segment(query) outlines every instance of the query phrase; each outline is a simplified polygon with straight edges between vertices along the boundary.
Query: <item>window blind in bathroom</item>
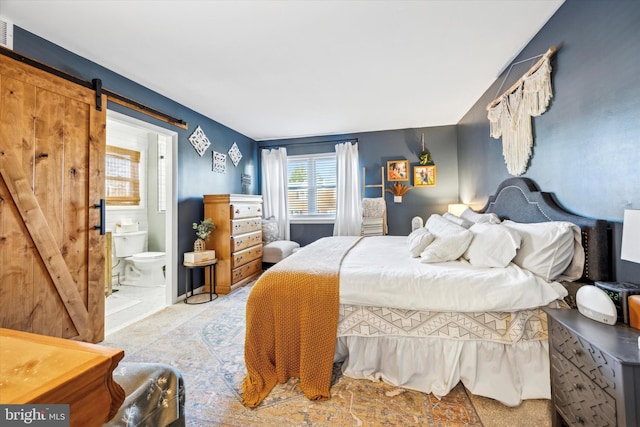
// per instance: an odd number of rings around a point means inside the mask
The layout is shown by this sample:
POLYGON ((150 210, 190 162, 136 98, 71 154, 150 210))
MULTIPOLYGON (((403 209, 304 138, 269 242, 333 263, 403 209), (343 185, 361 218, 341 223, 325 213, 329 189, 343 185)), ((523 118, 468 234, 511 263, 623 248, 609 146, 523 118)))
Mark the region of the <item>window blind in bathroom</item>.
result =
POLYGON ((107 205, 116 206, 135 206, 140 204, 140 180, 139 176, 140 162, 140 152, 138 151, 107 145, 105 159, 105 185, 106 201, 107 205))

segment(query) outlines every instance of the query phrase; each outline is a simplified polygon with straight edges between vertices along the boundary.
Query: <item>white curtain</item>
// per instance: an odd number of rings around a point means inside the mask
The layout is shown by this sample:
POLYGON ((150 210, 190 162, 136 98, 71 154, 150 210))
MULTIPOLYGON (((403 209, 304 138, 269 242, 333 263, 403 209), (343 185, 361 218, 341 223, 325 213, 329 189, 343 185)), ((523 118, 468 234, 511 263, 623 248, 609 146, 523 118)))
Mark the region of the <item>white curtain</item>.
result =
POLYGON ((337 199, 336 218, 333 235, 338 236, 356 236, 361 235, 362 213, 359 191, 359 173, 358 144, 344 143, 335 145, 337 156, 337 199))
POLYGON ((281 240, 289 240, 290 236, 290 230, 287 197, 287 190, 288 186, 287 177, 287 155, 286 148, 282 147, 277 149, 263 149, 261 153, 262 177, 263 212, 264 218, 274 217, 278 224, 279 236, 281 240))

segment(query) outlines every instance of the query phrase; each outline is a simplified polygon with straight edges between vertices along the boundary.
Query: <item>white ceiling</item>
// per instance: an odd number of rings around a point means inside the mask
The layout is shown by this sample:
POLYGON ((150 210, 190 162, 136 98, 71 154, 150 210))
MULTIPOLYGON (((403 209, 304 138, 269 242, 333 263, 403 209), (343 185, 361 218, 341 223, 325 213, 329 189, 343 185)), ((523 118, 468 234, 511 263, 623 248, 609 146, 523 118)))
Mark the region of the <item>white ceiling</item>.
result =
POLYGON ((262 1, 198 0, 0 0, 0 14, 16 25, 99 64, 254 139, 259 140, 456 124, 493 82, 504 68, 542 27, 565 0, 382 0, 374 1, 266 0, 262 1))

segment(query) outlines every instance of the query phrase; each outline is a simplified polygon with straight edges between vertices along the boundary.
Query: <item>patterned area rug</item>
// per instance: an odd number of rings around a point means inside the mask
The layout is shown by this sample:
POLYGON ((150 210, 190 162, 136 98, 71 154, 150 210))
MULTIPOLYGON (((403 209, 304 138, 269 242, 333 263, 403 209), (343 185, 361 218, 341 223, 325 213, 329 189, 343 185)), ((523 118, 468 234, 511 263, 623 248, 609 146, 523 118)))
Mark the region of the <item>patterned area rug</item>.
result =
MULTIPOLYGON (((247 409, 241 404, 240 387, 246 372, 243 357, 245 326, 245 303, 251 288, 245 287, 206 305, 205 309, 189 321, 172 329, 155 341, 133 352, 127 351, 125 361, 158 362, 171 364, 182 372, 185 379, 187 426, 194 426, 379 426, 401 426, 412 425, 435 426, 482 426, 480 418, 461 384, 440 400, 431 395, 399 388, 380 382, 347 378, 342 375, 338 363, 334 368, 330 401, 309 401, 297 387, 298 381, 293 379, 286 383, 277 385, 257 409, 247 409)), ((145 321, 151 323, 161 312, 145 321)), ((139 325, 141 332, 145 326, 139 325)))

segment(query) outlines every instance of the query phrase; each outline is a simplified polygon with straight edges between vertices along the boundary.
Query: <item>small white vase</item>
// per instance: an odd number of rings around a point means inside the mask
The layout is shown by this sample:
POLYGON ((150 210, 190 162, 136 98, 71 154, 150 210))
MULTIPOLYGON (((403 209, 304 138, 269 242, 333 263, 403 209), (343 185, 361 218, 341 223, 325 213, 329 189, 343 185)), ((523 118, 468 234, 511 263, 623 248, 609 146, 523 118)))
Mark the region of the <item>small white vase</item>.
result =
POLYGON ((394 196, 394 203, 402 203, 402 196, 394 196))

